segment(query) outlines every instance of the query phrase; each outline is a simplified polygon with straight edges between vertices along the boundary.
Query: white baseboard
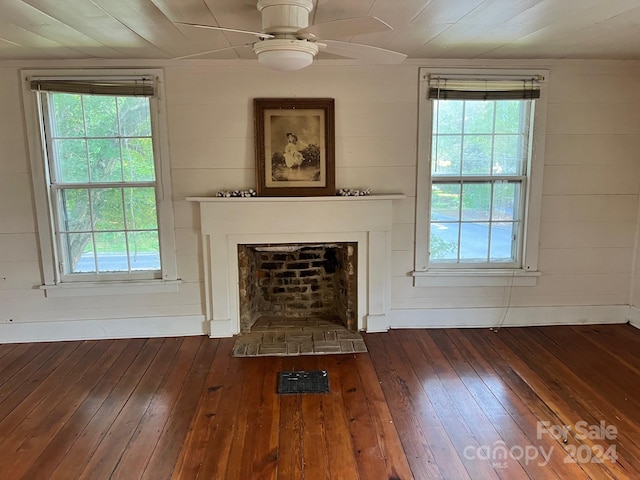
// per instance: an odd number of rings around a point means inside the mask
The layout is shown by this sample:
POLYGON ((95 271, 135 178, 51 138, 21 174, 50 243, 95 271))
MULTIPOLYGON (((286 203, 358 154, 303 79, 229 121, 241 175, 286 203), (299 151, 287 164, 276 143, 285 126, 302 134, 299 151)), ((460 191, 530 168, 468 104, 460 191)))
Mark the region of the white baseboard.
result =
POLYGON ((629 309, 628 322, 633 326, 640 329, 640 308, 636 306, 630 306, 629 309))
MULTIPOLYGON (((390 328, 487 328, 501 326, 533 326, 627 323, 629 315, 629 306, 624 305, 619 306, 565 306, 543 307, 510 307, 507 312, 504 308, 461 308, 409 309, 404 310, 392 309, 390 313, 391 320, 390 328)), ((640 325, 640 310, 638 316, 640 325)))
POLYGON ((0 343, 15 343, 84 340, 130 338, 167 337, 205 335, 207 326, 203 316, 189 316, 155 317, 110 319, 21 323, 8 323, 0 324, 0 343))
MULTIPOLYGON (((468 328, 504 326, 528 326, 627 323, 640 329, 640 307, 616 306, 511 307, 505 317, 505 309, 501 308, 421 309, 391 310, 389 315, 367 319, 367 332, 386 331, 390 328, 468 328)), ((209 335, 213 338, 228 337, 233 335, 230 321, 205 321, 204 315, 185 316, 63 321, 0 324, 0 343, 18 343, 127 338, 173 337, 180 336, 209 335)))

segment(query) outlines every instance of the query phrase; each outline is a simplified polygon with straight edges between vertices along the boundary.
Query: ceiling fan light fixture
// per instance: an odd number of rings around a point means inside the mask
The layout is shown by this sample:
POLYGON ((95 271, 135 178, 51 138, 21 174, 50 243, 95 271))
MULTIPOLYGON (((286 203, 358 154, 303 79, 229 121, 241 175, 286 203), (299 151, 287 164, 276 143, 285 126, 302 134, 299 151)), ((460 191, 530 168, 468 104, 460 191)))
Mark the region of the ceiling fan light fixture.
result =
POLYGON ((282 39, 268 39, 254 44, 254 51, 258 57, 258 61, 262 64, 270 68, 281 71, 293 71, 305 68, 312 64, 314 58, 318 51, 318 45, 304 40, 282 39))

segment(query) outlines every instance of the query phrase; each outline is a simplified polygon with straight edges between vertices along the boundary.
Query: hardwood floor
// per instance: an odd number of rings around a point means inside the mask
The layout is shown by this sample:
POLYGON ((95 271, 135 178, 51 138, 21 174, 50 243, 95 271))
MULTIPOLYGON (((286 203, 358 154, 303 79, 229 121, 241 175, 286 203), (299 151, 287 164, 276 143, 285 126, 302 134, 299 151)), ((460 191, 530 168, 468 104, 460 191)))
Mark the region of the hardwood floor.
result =
POLYGON ((527 328, 504 328, 495 333, 487 330, 420 330, 393 331, 385 336, 369 335, 367 341, 375 367, 416 479, 444 478, 513 479, 523 478, 622 479, 640 478, 640 403, 638 398, 640 366, 640 332, 629 325, 527 328), (605 453, 618 455, 614 463, 605 453))
POLYGON ((0 345, 0 479, 279 479, 509 479, 640 479, 640 331, 626 325, 572 327, 504 328, 495 333, 488 330, 400 330, 364 336, 370 353, 319 356, 232 358, 233 339, 197 337, 0 345), (331 386, 329 394, 277 395, 278 370, 328 370, 331 386))

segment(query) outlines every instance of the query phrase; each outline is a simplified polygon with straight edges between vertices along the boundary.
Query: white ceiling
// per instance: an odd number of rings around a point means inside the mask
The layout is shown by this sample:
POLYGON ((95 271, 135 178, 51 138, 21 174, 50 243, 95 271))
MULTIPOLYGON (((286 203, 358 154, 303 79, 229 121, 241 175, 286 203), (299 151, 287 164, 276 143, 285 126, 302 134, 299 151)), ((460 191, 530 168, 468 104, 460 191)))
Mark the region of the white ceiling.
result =
MULTIPOLYGON (((314 0, 316 7, 311 16, 312 23, 369 15, 378 17, 394 27, 392 31, 340 39, 402 52, 413 58, 561 58, 640 59, 640 0, 314 0)), ((256 41, 252 36, 174 25, 174 21, 200 23, 257 31, 261 30, 261 19, 254 0, 0 0, 0 60, 55 59, 168 59, 207 50, 256 41)), ((250 48, 225 50, 202 58, 255 58, 250 48)))

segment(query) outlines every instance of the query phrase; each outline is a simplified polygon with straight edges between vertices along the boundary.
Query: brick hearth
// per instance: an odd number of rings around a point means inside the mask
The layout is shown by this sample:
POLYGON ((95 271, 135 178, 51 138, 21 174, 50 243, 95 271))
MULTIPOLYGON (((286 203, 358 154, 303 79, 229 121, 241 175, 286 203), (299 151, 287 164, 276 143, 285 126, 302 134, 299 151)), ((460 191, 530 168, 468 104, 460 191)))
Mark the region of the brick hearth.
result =
POLYGON ((341 324, 339 319, 326 317, 320 318, 301 318, 261 317, 253 326, 251 332, 244 333, 236 337, 233 353, 235 357, 252 356, 280 356, 354 353, 367 352, 366 346, 360 333, 347 330, 345 326, 341 324))

